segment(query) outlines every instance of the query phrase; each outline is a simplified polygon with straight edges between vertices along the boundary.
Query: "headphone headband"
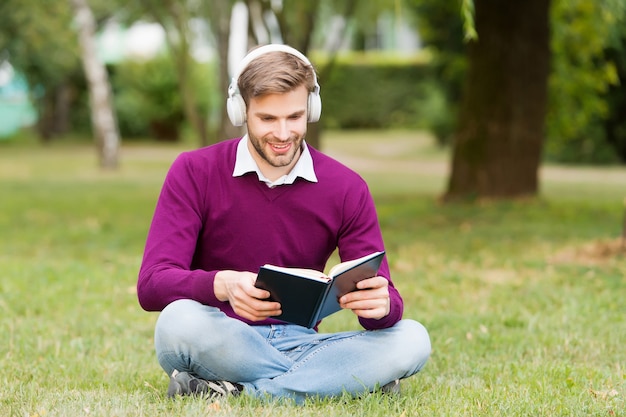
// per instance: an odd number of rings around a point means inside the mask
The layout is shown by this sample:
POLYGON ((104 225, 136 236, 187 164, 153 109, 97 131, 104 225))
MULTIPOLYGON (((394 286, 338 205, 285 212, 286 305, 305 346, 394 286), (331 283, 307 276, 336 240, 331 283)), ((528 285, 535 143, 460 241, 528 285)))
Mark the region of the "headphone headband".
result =
POLYGON ((283 44, 268 44, 254 49, 247 54, 240 63, 237 70, 232 77, 232 81, 236 84, 242 73, 252 61, 264 54, 274 52, 284 52, 295 56, 304 62, 308 66, 312 67, 311 63, 306 56, 294 48, 283 44))
POLYGON ((309 92, 308 105, 308 122, 317 122, 321 113, 321 100, 319 95, 320 89, 315 72, 311 63, 306 56, 294 48, 283 44, 269 44, 254 49, 247 54, 242 60, 232 78, 228 89, 227 110, 231 122, 236 126, 242 126, 246 119, 246 108, 245 103, 239 92, 238 84, 239 78, 251 62, 262 55, 273 52, 284 52, 293 55, 302 61, 309 67, 313 73, 315 84, 315 88, 313 92, 309 92))

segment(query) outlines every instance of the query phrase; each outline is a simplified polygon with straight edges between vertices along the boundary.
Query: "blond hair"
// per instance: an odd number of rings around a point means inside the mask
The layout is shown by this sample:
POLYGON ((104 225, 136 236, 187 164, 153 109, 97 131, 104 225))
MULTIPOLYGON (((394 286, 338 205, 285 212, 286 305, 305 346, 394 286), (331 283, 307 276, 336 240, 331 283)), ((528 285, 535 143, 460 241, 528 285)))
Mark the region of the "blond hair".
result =
POLYGON ((241 73, 238 79, 238 85, 239 91, 247 106, 250 99, 269 94, 280 94, 290 92, 303 85, 306 87, 307 91, 311 92, 315 91, 316 83, 315 69, 294 55, 283 51, 274 51, 262 55, 253 60, 241 73))

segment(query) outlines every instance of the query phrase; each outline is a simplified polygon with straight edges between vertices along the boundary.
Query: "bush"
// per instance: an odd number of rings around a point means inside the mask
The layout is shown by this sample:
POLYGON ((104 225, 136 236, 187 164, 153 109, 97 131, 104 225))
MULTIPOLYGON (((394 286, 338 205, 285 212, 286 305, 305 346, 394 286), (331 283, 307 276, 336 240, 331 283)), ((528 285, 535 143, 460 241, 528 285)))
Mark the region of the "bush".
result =
MULTIPOLYGON (((170 56, 159 56, 153 59, 145 61, 126 61, 116 66, 113 71, 113 87, 115 91, 115 105, 121 135, 125 138, 150 137, 160 140, 174 141, 179 139, 180 131, 185 118, 174 65, 170 56)), ((198 63, 193 66, 192 72, 194 91, 206 92, 197 95, 198 103, 201 114, 207 114, 209 105, 212 75, 212 66, 198 63)))
POLYGON ((424 117, 433 115, 429 108, 434 106, 436 113, 440 113, 441 102, 428 65, 422 62, 402 61, 391 59, 366 62, 360 60, 352 59, 345 62, 341 61, 336 63, 328 79, 321 80, 324 120, 326 127, 347 129, 368 128, 423 128, 428 125, 424 117))
POLYGON ((554 3, 552 10, 552 20, 553 32, 551 46, 553 53, 552 72, 549 81, 549 109, 546 122, 546 142, 545 155, 549 160, 572 163, 613 163, 619 161, 617 151, 610 143, 605 122, 616 118, 623 119, 622 115, 616 114, 611 107, 609 93, 612 88, 619 86, 620 80, 616 60, 606 54, 606 49, 611 46, 612 40, 622 30, 619 22, 625 18, 624 10, 616 6, 612 11, 609 3, 594 3, 583 0, 559 0, 554 3))

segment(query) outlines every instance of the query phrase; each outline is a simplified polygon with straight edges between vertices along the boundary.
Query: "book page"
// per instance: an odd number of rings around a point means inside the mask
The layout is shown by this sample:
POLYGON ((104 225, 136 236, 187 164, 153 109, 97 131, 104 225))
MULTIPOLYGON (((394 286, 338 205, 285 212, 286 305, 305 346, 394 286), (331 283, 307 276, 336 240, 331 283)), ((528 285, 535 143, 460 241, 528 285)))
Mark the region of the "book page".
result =
POLYGON ((281 272, 292 275, 299 276, 305 278, 319 281, 323 282, 327 282, 331 280, 331 278, 322 272, 311 269, 297 268, 282 267, 269 264, 264 265, 265 268, 281 272))
POLYGON ((336 276, 349 269, 379 255, 382 252, 377 252, 370 254, 354 260, 343 262, 332 267, 329 272, 328 276, 332 277, 336 276))

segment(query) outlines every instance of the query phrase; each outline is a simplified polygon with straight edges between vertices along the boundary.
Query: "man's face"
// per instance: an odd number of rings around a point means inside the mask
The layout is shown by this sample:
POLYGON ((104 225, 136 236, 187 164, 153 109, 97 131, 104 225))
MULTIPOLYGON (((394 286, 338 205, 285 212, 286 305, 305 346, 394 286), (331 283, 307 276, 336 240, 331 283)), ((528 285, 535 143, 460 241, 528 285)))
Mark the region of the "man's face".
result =
MULTIPOLYGON (((301 86, 291 92, 279 94, 270 94, 250 99, 247 109, 247 126, 250 142, 254 149, 253 156, 262 171, 268 171, 272 174, 280 174, 278 177, 289 172, 298 159, 307 128, 307 112, 308 92, 305 86, 301 86)), ((268 173, 264 172, 264 175, 273 180, 268 173)))

